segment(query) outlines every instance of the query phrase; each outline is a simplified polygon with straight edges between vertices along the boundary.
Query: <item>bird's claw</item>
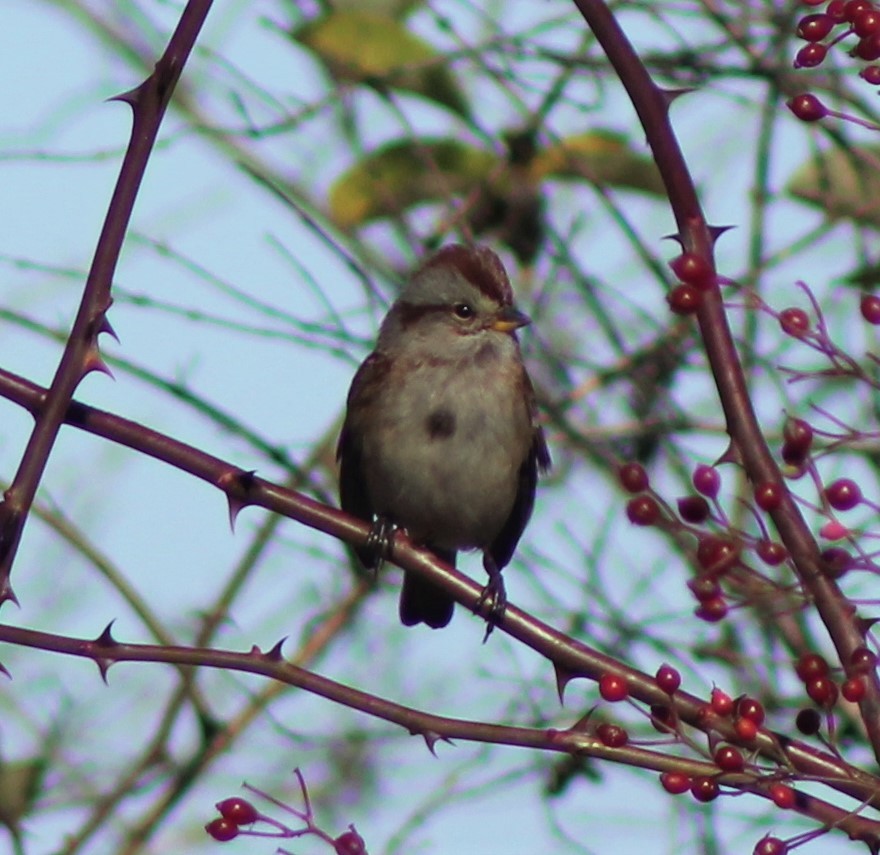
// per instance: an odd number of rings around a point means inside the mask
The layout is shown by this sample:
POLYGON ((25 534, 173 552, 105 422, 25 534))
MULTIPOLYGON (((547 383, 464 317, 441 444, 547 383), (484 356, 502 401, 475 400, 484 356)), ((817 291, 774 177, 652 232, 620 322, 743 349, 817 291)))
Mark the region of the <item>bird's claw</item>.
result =
POLYGON ((393 537, 397 527, 385 517, 375 517, 365 543, 363 550, 368 559, 365 563, 377 573, 382 564, 390 555, 393 543, 393 537))

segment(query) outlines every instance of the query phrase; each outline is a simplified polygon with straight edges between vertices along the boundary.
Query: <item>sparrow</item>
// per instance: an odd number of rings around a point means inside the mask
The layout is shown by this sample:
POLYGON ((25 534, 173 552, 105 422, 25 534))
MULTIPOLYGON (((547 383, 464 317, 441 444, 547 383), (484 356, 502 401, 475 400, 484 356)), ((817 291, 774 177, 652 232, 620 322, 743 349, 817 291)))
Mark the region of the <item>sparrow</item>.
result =
MULTIPOLYGON (((538 422, 534 390, 523 361, 515 332, 531 320, 515 307, 509 279, 498 256, 486 246, 453 244, 441 249, 418 266, 383 320, 375 349, 356 371, 347 399, 347 410, 338 445, 341 507, 373 526, 370 544, 356 551, 366 567, 376 570, 381 562, 389 532, 402 527, 414 543, 428 548, 453 567, 458 551, 481 550, 489 581, 479 601, 491 603, 488 633, 504 611, 507 599, 500 571, 509 563, 533 509, 538 474, 549 469, 551 461, 543 430, 538 422)), ((413 574, 405 572, 399 607, 400 619, 407 626, 423 623, 435 629, 448 625, 455 602, 437 586, 413 574)))

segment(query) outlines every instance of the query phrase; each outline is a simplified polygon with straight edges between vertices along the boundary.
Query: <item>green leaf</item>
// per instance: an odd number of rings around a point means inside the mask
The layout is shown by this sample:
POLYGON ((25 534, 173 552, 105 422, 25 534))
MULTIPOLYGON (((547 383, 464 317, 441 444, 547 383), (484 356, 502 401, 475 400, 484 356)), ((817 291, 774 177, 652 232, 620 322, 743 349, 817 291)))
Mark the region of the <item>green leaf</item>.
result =
POLYGON ((636 152, 630 147, 625 136, 609 130, 596 130, 584 134, 566 138, 540 152, 535 158, 533 165, 535 177, 540 180, 546 178, 585 179, 596 184, 617 188, 632 189, 656 196, 665 196, 665 188, 653 158, 636 152))
POLYGON ((0 823, 8 827, 13 833, 17 832, 21 821, 30 811, 41 789, 42 780, 48 765, 48 758, 43 755, 33 759, 10 762, 0 762, 0 823))
POLYGON ((821 207, 830 219, 849 219, 858 224, 880 228, 880 148, 873 147, 861 149, 856 148, 844 149, 837 148, 818 154, 796 171, 787 184, 786 190, 790 195, 807 203, 821 207))
POLYGON ((404 17, 417 7, 424 5, 424 0, 334 0, 334 9, 342 11, 349 11, 353 10, 366 11, 396 19, 404 17))
POLYGON ((399 21, 381 14, 360 10, 336 10, 317 20, 307 23, 292 34, 295 39, 313 51, 321 60, 335 79, 353 83, 368 83, 377 87, 389 87, 413 92, 444 106, 465 118, 468 114, 468 104, 455 79, 445 66, 445 57, 430 44, 412 33, 399 21))
POLYGON ((416 141, 409 140, 391 143, 369 155, 337 179, 331 188, 329 196, 330 215, 339 226, 346 229, 359 226, 373 219, 400 214, 415 204, 445 199, 471 189, 486 178, 497 158, 490 152, 447 139, 416 141))

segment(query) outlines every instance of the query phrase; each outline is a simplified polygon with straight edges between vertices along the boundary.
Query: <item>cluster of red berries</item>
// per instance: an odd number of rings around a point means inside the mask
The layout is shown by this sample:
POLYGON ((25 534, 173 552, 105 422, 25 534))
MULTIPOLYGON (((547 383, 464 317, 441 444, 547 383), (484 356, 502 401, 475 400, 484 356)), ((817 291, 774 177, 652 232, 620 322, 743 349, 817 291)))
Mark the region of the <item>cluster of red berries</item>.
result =
POLYGON ((733 728, 738 738, 744 742, 750 742, 755 739, 765 718, 765 712, 761 703, 756 699, 746 695, 741 696, 735 699, 717 687, 712 690, 709 703, 700 710, 700 718, 708 720, 713 716, 724 718, 733 718, 733 728))
MULTIPOLYGON (((732 569, 743 566, 742 555, 744 548, 750 548, 764 565, 776 567, 788 559, 788 552, 782 544, 771 540, 757 510, 755 517, 762 530, 759 537, 731 528, 717 499, 722 477, 714 466, 698 465, 691 476, 695 493, 676 500, 679 523, 670 509, 651 492, 648 476, 641 464, 630 462, 618 468, 618 479, 627 492, 637 494, 627 502, 626 510, 629 520, 637 526, 685 527, 698 538, 695 556, 698 574, 688 582, 688 587, 696 602, 695 615, 703 620, 712 623, 722 620, 728 613, 729 607, 720 584, 721 578, 732 569), (722 534, 695 530, 689 527, 714 522, 729 527, 722 534)), ((783 484, 770 482, 756 486, 754 493, 755 503, 760 510, 773 511, 781 504, 784 493, 783 484)), ((791 439, 784 453, 794 457, 797 451, 807 457, 813 430, 803 421, 803 429, 793 424, 787 426, 791 439)))
MULTIPOLYGON (((858 40, 851 50, 849 55, 868 62, 873 62, 880 59, 880 11, 875 3, 862 0, 801 0, 805 5, 815 7, 828 3, 824 12, 808 14, 801 18, 797 24, 796 35, 808 43, 797 52, 794 64, 795 68, 816 67, 823 62, 829 49, 851 36, 856 36, 858 40), (826 44, 825 40, 836 29, 837 33, 826 44)), ((863 78, 874 84, 880 84, 880 66, 871 65, 862 70, 863 78)))
MULTIPOLYGON (((838 695, 842 695, 848 702, 859 702, 866 693, 865 674, 876 666, 877 656, 865 647, 859 647, 851 655, 846 679, 838 685, 833 678, 829 664, 821 655, 813 653, 803 655, 795 665, 796 674, 803 683, 808 697, 820 708, 828 710, 838 701, 838 695)), ((802 733, 811 734, 818 732, 821 720, 810 710, 805 710, 798 714, 797 725, 802 733)))
POLYGON ((217 841, 224 842, 234 839, 239 834, 241 826, 251 825, 263 817, 250 802, 240 797, 231 797, 217 803, 216 807, 219 812, 220 816, 210 821, 205 827, 206 832, 217 841))
MULTIPOLYGON (((334 855, 367 855, 366 843, 351 824, 347 831, 334 838, 320 830, 313 824, 310 810, 304 813, 293 809, 291 811, 306 822, 306 828, 299 830, 290 829, 285 825, 259 812, 250 801, 239 797, 231 797, 215 804, 220 815, 206 824, 205 831, 217 842, 226 842, 236 838, 240 834, 261 837, 295 838, 310 834, 320 837, 333 847, 334 855), (269 832, 242 831, 242 826, 250 826, 257 822, 268 823, 275 831, 269 832)), ((265 795, 261 791, 253 790, 261 795, 265 795)))
MULTIPOLYGON (((848 52, 850 56, 871 64, 864 66, 858 74, 870 85, 880 86, 880 65, 874 63, 880 59, 880 6, 867 0, 801 0, 804 5, 812 7, 825 6, 825 11, 805 15, 797 22, 796 35, 808 43, 797 51, 794 63, 794 68, 813 68, 822 64, 831 48, 852 37, 857 39, 848 52)), ((794 97, 787 103, 792 112, 803 121, 816 121, 828 115, 837 115, 828 110, 815 95, 806 93, 794 97)))
POLYGON ((680 283, 671 289, 667 296, 667 301, 672 311, 677 314, 686 315, 695 313, 702 304, 704 294, 714 283, 716 279, 712 266, 706 259, 696 253, 684 252, 670 262, 670 267, 675 275, 679 278, 680 283))

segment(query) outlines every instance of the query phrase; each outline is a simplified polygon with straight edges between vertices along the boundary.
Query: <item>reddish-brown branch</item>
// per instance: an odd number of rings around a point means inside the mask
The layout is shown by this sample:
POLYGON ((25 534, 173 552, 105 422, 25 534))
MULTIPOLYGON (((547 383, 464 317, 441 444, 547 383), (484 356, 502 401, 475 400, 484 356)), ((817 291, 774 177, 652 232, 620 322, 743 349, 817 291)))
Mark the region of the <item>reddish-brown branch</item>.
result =
MULTIPOLYGON (((713 244, 720 231, 708 225, 669 118, 669 107, 674 95, 657 87, 603 0, 573 0, 605 52, 631 98, 664 181, 683 248, 702 256, 714 266, 713 244)), ((752 483, 785 483, 765 440, 753 408, 742 365, 730 331, 718 286, 707 292, 697 315, 702 338, 726 418, 732 448, 726 458, 740 461, 752 483)), ((853 605, 844 597, 836 583, 825 574, 819 548, 791 495, 785 489, 782 503, 770 514, 797 570, 799 581, 814 603, 845 668, 849 665, 854 650, 865 645, 864 628, 853 605)), ((880 677, 872 671, 866 678, 867 693, 860 703, 861 717, 876 757, 880 762, 880 677)))
POLYGON ((57 370, 39 413, 16 474, 0 505, 0 604, 14 597, 9 579, 19 542, 39 483, 76 388, 87 373, 105 368, 98 349, 98 334, 110 331, 104 316, 111 303, 111 284, 138 190, 166 108, 183 68, 212 4, 212 0, 190 0, 166 49, 151 75, 137 88, 117 98, 133 108, 133 125, 129 143, 98 242, 77 315, 57 370))
MULTIPOLYGON (((593 735, 577 726, 566 730, 509 726, 438 716, 393 702, 326 678, 284 660, 279 645, 266 653, 255 647, 247 653, 206 649, 121 643, 112 638, 109 626, 96 640, 79 639, 0 624, 0 641, 87 658, 95 662, 105 677, 110 666, 122 661, 151 662, 232 670, 269 677, 406 728, 411 734, 423 736, 430 750, 440 741, 466 740, 595 757, 655 771, 677 771, 696 777, 712 777, 720 783, 770 799, 769 780, 746 773, 721 773, 713 762, 687 759, 636 746, 610 748, 593 735)), ((851 838, 876 846, 880 843, 880 822, 872 821, 818 798, 800 793, 794 810, 844 830, 851 838)))
MULTIPOLYGON (((66 421, 89 432, 118 443, 182 469, 224 491, 232 508, 239 509, 250 504, 261 506, 356 545, 363 545, 370 532, 369 525, 332 507, 326 506, 290 489, 267 482, 224 461, 126 419, 74 402, 66 421)), ((733 743, 739 742, 731 720, 705 716, 705 700, 678 690, 672 698, 659 688, 654 677, 636 670, 553 629, 510 604, 498 627, 553 662, 560 688, 577 677, 597 680, 607 672, 624 675, 629 682, 630 696, 648 705, 673 706, 680 720, 700 730, 710 731, 733 743)), ((880 807, 880 781, 834 756, 797 741, 789 740, 763 729, 748 747, 804 775, 821 779, 836 790, 880 807)), ((394 539, 390 560, 408 571, 426 576, 462 605, 476 612, 481 586, 436 559, 431 553, 416 547, 400 532, 394 539)), ((45 398, 44 390, 0 368, 0 394, 37 414, 45 398)))

